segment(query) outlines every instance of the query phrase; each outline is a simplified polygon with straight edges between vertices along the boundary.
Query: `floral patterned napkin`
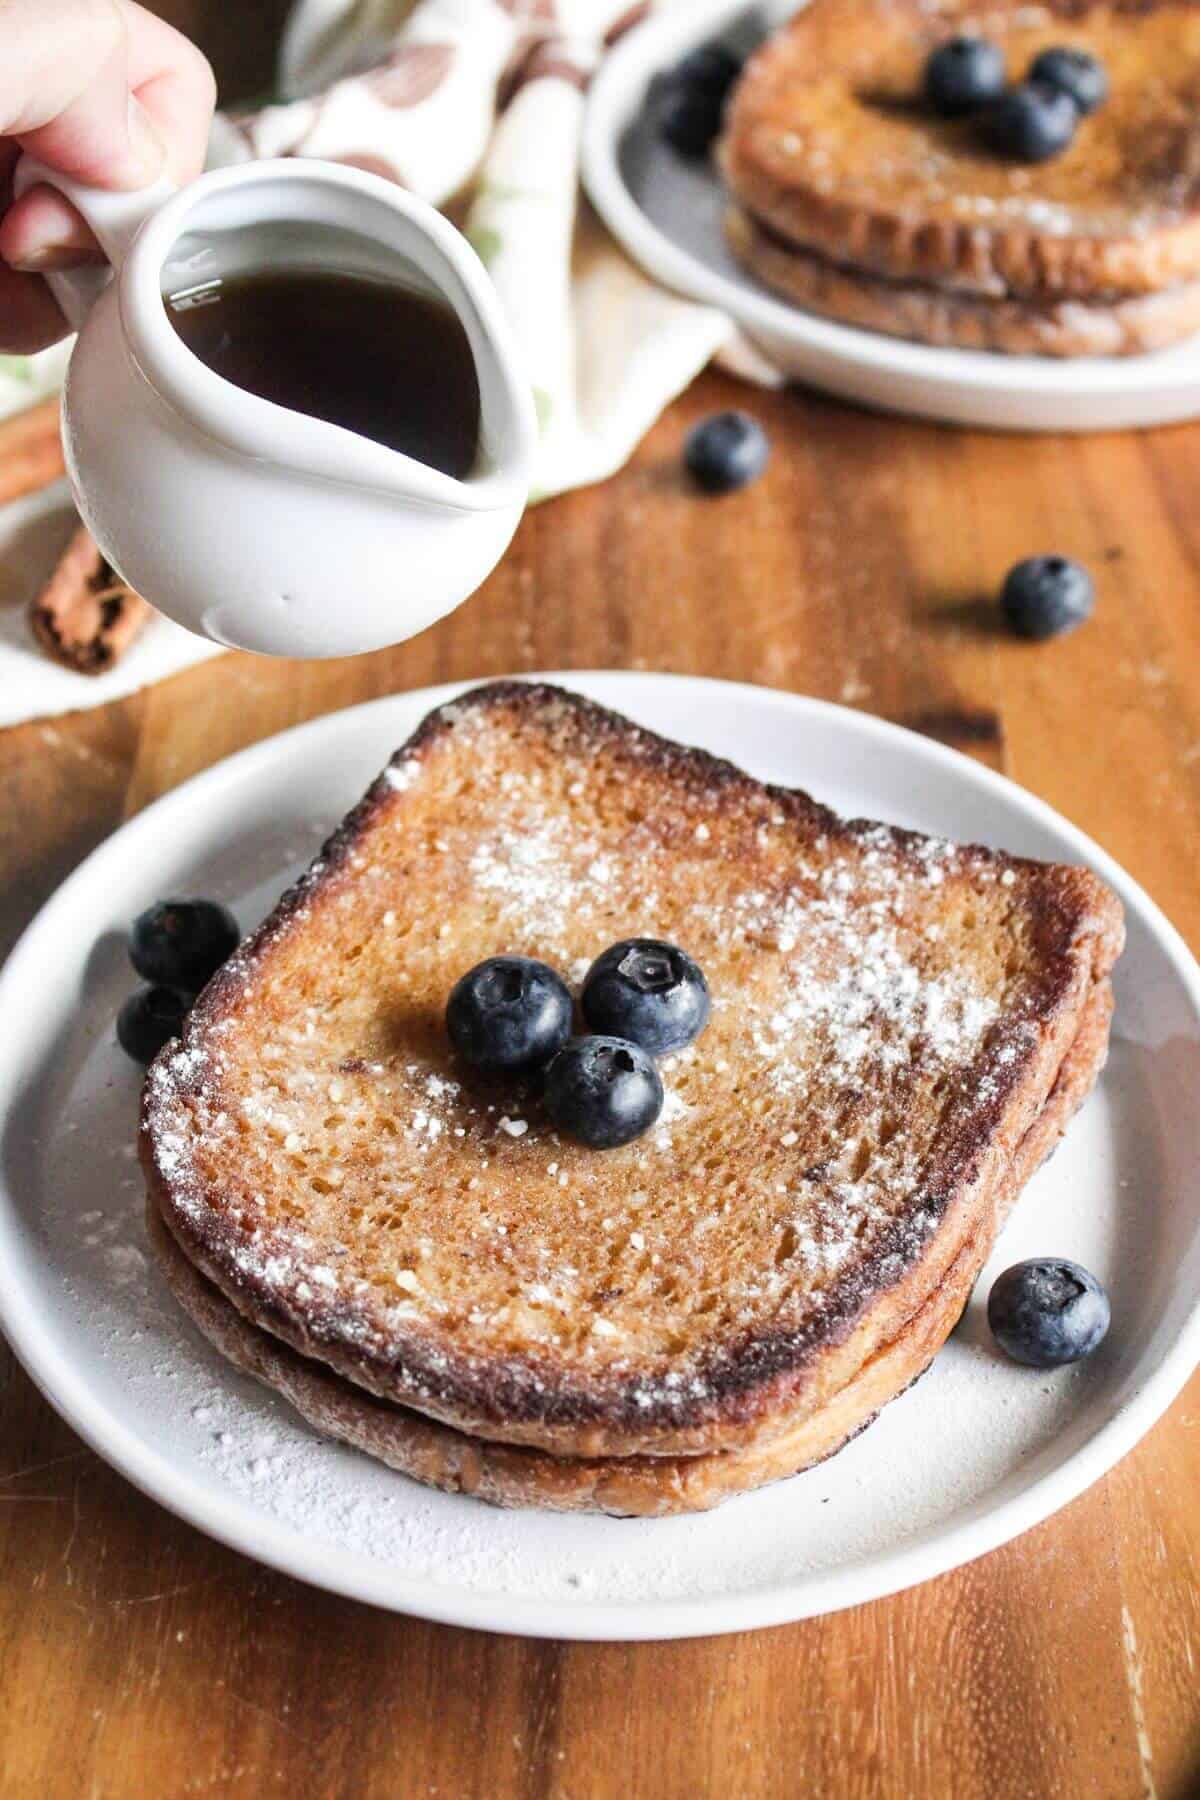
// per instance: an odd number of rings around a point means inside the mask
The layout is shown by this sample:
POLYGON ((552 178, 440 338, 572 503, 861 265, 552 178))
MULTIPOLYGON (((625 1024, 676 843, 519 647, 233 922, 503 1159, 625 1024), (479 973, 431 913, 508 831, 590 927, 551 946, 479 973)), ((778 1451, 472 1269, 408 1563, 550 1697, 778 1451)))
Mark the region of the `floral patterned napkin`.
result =
MULTIPOLYGON (((682 299, 653 283, 626 259, 580 197, 579 156, 587 85, 607 49, 648 7, 630 8, 629 0, 337 0, 299 0, 282 45, 280 103, 218 118, 209 157, 214 166, 254 157, 305 155, 337 161, 384 175, 459 217, 509 310, 525 357, 543 434, 534 498, 603 479, 621 466, 665 406, 719 353, 746 373, 746 356, 730 320, 718 310, 682 299)), ((0 416, 56 389, 64 364, 62 347, 32 359, 0 359, 0 416)), ((40 692, 32 651, 24 669, 23 717, 62 706, 40 692)), ((178 668, 207 652, 181 633, 169 660, 178 668)), ((15 651, 0 642, 0 689, 16 685, 6 663, 15 651)), ((78 676, 76 705, 90 704, 95 690, 78 676)), ((131 659, 105 678, 106 689, 127 670, 136 687, 131 659)))

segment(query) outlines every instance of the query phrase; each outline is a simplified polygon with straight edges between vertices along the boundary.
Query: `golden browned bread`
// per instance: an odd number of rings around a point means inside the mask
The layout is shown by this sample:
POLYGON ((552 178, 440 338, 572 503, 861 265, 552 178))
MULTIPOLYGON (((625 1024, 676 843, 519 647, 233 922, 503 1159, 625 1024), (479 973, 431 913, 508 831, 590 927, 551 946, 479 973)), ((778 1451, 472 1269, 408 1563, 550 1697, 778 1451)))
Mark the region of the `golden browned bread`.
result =
POLYGON ((729 105, 720 154, 726 181, 745 209, 791 243, 845 265, 905 282, 950 285, 990 296, 1074 297, 1096 303, 1200 280, 1200 7, 1192 0, 977 0, 813 0, 751 59, 729 105), (1064 153, 1035 168, 1005 160, 985 148, 971 120, 938 118, 920 103, 924 63, 937 44, 963 31, 985 35, 1004 48, 1011 80, 1021 77, 1038 51, 1056 44, 1082 47, 1101 60, 1111 81, 1110 97, 1080 128, 1064 153))
POLYGON ((789 244, 738 207, 730 207, 725 216, 726 235, 736 255, 758 279, 804 309, 857 328, 942 347, 990 352, 1057 357, 1134 355, 1162 349, 1200 332, 1200 281, 1094 305, 1069 295, 1037 301, 1018 297, 993 298, 915 282, 896 281, 851 268, 789 244))
POLYGON ((762 1441, 821 1409, 919 1310, 969 1245, 987 1245, 1016 1149, 1041 1112, 1123 941, 1120 905, 1095 876, 835 816, 801 793, 769 788, 710 756, 669 743, 575 696, 539 685, 503 684, 478 690, 430 715, 292 891, 207 990, 146 1081, 142 1151, 152 1196, 185 1253, 248 1319, 371 1392, 476 1436, 585 1457, 702 1452, 762 1441), (674 939, 701 962, 715 1000, 703 1038, 663 1067, 669 1098, 660 1124, 640 1142, 603 1155, 558 1140, 531 1089, 480 1085, 453 1063, 442 1022, 448 992, 466 967, 499 951, 542 956, 575 980, 603 947, 632 934, 674 939))
MULTIPOLYGON (((944 1342, 968 1297, 989 1243, 966 1246, 939 1286, 893 1340, 881 1346, 821 1411, 761 1442, 738 1450, 680 1457, 572 1458, 474 1438, 374 1396, 251 1323, 187 1260, 151 1202, 148 1209, 149 1236, 171 1289, 196 1326, 231 1363, 279 1393, 315 1428, 428 1485, 503 1505, 648 1516, 707 1510, 732 1496, 811 1467, 833 1453, 871 1422, 881 1408, 919 1377, 944 1342)), ((1098 986, 1052 1094, 1018 1149, 998 1207, 997 1225, 1038 1165, 1050 1154, 1092 1086, 1105 1058, 1111 1007, 1110 985, 1098 986)))

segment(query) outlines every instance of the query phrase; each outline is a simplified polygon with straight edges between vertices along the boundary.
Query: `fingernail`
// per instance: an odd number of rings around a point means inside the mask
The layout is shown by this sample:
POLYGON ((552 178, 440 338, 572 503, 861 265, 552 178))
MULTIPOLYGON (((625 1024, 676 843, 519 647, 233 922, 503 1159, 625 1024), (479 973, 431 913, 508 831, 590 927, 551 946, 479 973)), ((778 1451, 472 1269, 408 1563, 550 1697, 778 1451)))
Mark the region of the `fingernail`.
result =
POLYGON ((130 96, 128 110, 128 132, 130 148, 141 167, 147 184, 158 176, 162 171, 166 156, 165 148, 139 101, 134 96, 130 96))

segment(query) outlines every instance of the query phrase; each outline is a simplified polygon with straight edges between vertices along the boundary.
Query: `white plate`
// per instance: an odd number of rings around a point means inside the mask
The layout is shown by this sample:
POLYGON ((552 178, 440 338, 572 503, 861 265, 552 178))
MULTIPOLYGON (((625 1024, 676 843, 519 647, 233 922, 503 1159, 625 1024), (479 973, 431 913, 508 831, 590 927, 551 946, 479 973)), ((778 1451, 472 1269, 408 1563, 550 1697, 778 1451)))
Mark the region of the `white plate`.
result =
POLYGON ((590 92, 583 147, 583 176, 590 198, 618 240, 649 274, 681 292, 724 309, 786 374, 820 388, 879 408, 989 428, 1072 431, 1142 427, 1189 419, 1200 414, 1200 338, 1154 354, 1128 358, 1045 359, 933 348, 836 324, 785 303, 741 268, 726 248, 721 230, 722 190, 712 166, 687 163, 660 141, 645 104, 651 81, 691 47, 719 36, 743 52, 763 36, 768 23, 796 10, 794 3, 747 6, 746 0, 702 0, 672 7, 631 32, 605 60, 590 92))
POLYGON ((0 1322, 35 1381, 80 1434, 136 1484, 203 1530, 302 1579, 382 1605, 466 1625, 571 1638, 649 1638, 712 1633, 786 1621, 877 1597, 958 1565, 1043 1519, 1106 1471, 1162 1413, 1200 1358, 1200 969, 1148 898, 1098 849, 1034 798, 949 750, 857 713, 768 690, 678 677, 608 673, 563 679, 650 726, 726 754, 776 782, 805 785, 846 813, 875 815, 1033 855, 1088 862, 1117 888, 1129 911, 1129 948, 1119 970, 1116 1038, 1110 1068, 1060 1152, 1019 1207, 959 1330, 926 1377, 840 1455, 812 1472, 698 1518, 645 1522, 498 1512, 472 1500, 429 1493, 354 1452, 319 1440, 277 1400, 227 1367, 184 1321, 143 1252, 142 1189, 132 1151, 139 1076, 113 1044, 113 1015, 132 982, 123 947, 128 922, 149 900, 173 889, 218 895, 254 924, 413 725, 451 689, 396 696, 312 723, 219 764, 125 825, 64 884, 31 927, 0 976, 0 1322), (1066 1253, 1091 1267, 1112 1287, 1114 1323, 1107 1345, 1088 1365, 1044 1375, 1009 1364, 991 1347, 983 1317, 989 1275, 1032 1253, 1066 1253))

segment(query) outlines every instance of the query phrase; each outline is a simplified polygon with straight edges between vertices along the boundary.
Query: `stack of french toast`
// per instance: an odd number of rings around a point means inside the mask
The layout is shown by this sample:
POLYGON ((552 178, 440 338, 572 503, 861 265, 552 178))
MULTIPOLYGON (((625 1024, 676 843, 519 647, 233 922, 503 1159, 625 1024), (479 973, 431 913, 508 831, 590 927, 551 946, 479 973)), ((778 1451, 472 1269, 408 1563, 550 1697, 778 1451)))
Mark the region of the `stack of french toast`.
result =
POLYGON ((730 199, 726 230, 737 257, 768 286, 807 309, 850 325, 946 347, 1061 357, 1128 354, 1160 349, 1200 330, 1200 13, 1192 0, 814 0, 752 57, 728 105, 719 156, 730 199))
POLYGON ((1003 1220, 1091 1087, 1105 1057, 1122 910, 1096 876, 863 821, 846 823, 801 792, 776 789, 554 687, 505 683, 475 690, 430 715, 261 928, 213 980, 147 1077, 141 1138, 152 1237, 173 1290, 199 1328, 231 1362, 284 1395, 314 1427, 425 1483, 503 1504, 652 1516, 700 1509, 805 1468, 838 1450, 926 1368, 959 1318, 1003 1220), (699 1038, 660 1064, 665 1100, 651 1130, 616 1149, 595 1149, 554 1128, 537 1074, 501 1081, 464 1065, 446 1033, 446 1002, 465 970, 500 954, 543 959, 575 983, 605 944, 647 936, 681 945, 705 973, 712 1011, 699 1038))

